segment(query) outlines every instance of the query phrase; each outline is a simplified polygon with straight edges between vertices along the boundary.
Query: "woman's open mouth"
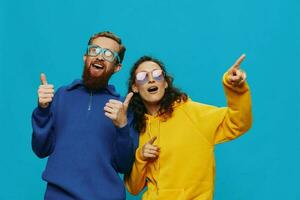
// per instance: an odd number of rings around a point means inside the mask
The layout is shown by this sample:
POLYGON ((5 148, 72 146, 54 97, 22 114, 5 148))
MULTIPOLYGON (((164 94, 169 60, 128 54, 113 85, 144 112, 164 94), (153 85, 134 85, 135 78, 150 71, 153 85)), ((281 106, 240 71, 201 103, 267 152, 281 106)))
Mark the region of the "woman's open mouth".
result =
POLYGON ((158 87, 156 86, 152 86, 148 88, 147 91, 152 94, 157 92, 158 91, 158 87))

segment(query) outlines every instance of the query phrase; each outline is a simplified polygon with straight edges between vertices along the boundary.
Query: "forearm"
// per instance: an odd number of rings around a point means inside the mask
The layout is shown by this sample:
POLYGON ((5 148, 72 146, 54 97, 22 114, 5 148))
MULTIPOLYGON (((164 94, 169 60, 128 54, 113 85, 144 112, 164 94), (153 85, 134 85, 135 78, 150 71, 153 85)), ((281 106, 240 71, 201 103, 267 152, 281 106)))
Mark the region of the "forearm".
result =
POLYGON ((127 189, 130 193, 134 195, 138 195, 143 189, 145 187, 146 181, 147 165, 147 161, 142 160, 140 156, 141 154, 141 148, 138 148, 136 152, 136 158, 134 163, 130 174, 126 174, 125 177, 125 184, 127 189))
POLYGON ((54 146, 55 141, 52 127, 53 125, 53 117, 50 110, 50 105, 48 108, 44 108, 38 107, 33 111, 32 118, 32 127, 33 131, 32 136, 32 148, 36 155, 41 158, 48 156, 52 151, 54 146))
POLYGON ((133 139, 134 138, 130 137, 130 131, 132 131, 129 126, 130 125, 126 125, 126 126, 121 128, 117 128, 117 136, 115 145, 116 153, 116 157, 115 155, 116 160, 117 168, 118 166, 118 171, 121 173, 128 173, 131 169, 132 165, 134 161, 134 153, 135 151, 133 139))
POLYGON ((218 143, 233 139, 241 135, 251 128, 252 122, 251 99, 250 90, 248 84, 245 82, 239 86, 235 86, 230 83, 227 78, 228 74, 226 72, 223 77, 223 83, 226 96, 227 100, 227 108, 223 111, 225 112, 220 127, 218 128, 217 139, 218 143))
POLYGON ((226 78, 225 78, 227 74, 225 74, 223 80, 227 102, 229 119, 233 122, 231 123, 237 124, 240 130, 244 132, 250 129, 250 128, 252 124, 252 107, 250 91, 249 85, 245 81, 242 85, 238 86, 234 86, 229 83, 226 78))

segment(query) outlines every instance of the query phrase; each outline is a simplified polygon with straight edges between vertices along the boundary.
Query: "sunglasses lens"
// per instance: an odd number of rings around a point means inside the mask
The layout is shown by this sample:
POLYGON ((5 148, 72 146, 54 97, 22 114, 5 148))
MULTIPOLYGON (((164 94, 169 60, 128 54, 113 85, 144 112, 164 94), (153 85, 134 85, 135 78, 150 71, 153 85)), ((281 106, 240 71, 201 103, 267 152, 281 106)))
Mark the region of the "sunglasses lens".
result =
POLYGON ((160 70, 154 70, 152 73, 153 79, 158 80, 159 81, 163 79, 163 71, 159 69, 160 70))
POLYGON ((88 49, 88 55, 93 56, 95 56, 99 54, 100 49, 96 46, 90 46, 88 49))
POLYGON ((147 73, 145 72, 140 72, 136 74, 136 80, 139 82, 144 82, 146 79, 147 73))
POLYGON ((114 59, 114 55, 113 52, 107 49, 105 49, 104 52, 103 56, 106 60, 111 61, 114 59))

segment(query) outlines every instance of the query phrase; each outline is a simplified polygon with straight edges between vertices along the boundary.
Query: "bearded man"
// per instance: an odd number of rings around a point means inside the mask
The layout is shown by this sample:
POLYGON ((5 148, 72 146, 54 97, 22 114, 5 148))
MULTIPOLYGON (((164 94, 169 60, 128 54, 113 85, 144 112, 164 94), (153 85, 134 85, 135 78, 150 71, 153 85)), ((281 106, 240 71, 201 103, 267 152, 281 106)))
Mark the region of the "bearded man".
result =
POLYGON ((81 80, 76 80, 69 85, 61 87, 54 93, 54 85, 48 84, 45 73, 40 75, 41 83, 38 90, 38 105, 32 113, 32 148, 35 154, 41 158, 48 157, 46 168, 43 173, 42 177, 47 183, 44 199, 49 200, 108 200, 125 199, 125 191, 123 182, 117 173, 128 173, 131 169, 138 138, 137 133, 131 128, 127 113, 128 104, 133 94, 129 93, 123 102, 120 96, 115 90, 114 86, 108 84, 111 76, 120 70, 126 49, 119 37, 110 32, 100 32, 90 38, 84 60, 84 68, 81 80))

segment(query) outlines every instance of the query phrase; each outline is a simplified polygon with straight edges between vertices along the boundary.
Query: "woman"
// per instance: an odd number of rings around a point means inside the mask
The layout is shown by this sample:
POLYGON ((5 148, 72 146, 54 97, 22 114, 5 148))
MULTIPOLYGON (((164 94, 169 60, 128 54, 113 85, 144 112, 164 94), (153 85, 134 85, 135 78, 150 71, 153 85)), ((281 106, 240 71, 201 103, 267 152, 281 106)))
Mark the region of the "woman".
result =
POLYGON ((251 102, 249 89, 245 80, 247 75, 238 68, 246 55, 242 55, 232 67, 224 74, 223 83, 228 103, 228 107, 220 108, 195 102, 188 98, 186 94, 181 92, 173 86, 173 78, 167 73, 163 63, 158 60, 151 57, 145 56, 139 59, 134 65, 131 71, 129 82, 128 91, 133 91, 134 95, 131 100, 129 108, 133 113, 134 117, 134 128, 140 132, 139 141, 139 146, 136 152, 136 159, 130 175, 126 175, 125 182, 127 188, 129 192, 135 195, 142 191, 146 185, 147 189, 143 195, 143 199, 148 200, 183 200, 187 199, 200 200, 213 200, 215 166, 214 153, 214 145, 234 139, 247 131, 250 127, 252 122, 251 111, 251 102))

